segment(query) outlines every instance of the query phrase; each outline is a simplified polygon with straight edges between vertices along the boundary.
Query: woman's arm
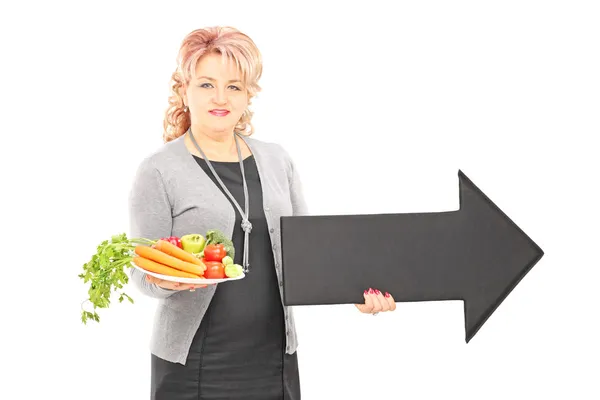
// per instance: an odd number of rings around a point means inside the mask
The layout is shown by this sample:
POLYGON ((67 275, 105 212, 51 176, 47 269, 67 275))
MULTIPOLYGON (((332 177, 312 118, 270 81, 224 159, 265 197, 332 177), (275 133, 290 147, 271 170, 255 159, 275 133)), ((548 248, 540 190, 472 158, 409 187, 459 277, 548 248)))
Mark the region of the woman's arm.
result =
MULTIPOLYGON (((154 240, 171 236, 172 226, 172 218, 171 207, 161 174, 153 164, 151 158, 145 158, 139 166, 133 181, 132 187, 130 191, 128 204, 129 208, 129 237, 134 238, 145 238, 154 240)), ((163 288, 146 280, 146 274, 135 268, 130 268, 130 280, 143 294, 155 298, 165 298, 178 291, 163 288)))
POLYGON ((308 208, 306 200, 304 194, 302 181, 298 170, 294 161, 289 154, 284 148, 280 146, 288 161, 289 167, 289 174, 288 174, 290 189, 290 193, 293 210, 293 215, 308 215, 308 208))

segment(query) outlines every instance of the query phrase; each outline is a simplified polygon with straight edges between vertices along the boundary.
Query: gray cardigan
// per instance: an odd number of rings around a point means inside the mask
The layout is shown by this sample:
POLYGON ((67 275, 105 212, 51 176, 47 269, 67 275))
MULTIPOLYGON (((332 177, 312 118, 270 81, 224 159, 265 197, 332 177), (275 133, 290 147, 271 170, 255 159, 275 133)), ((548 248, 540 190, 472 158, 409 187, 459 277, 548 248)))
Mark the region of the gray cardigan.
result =
MULTIPOLYGON (((186 147, 183 136, 165 144, 142 160, 137 170, 129 196, 130 237, 156 239, 169 236, 180 236, 191 233, 203 233, 212 229, 221 230, 228 238, 232 236, 236 211, 227 198, 198 164, 186 147)), ((130 268, 130 280, 143 294, 159 299, 150 342, 150 351, 157 356, 171 362, 185 364, 192 340, 208 307, 217 286, 213 285, 191 291, 171 291, 146 282, 144 274, 136 269, 130 268)), ((254 156, 262 186, 264 209, 273 247, 276 272, 278 277, 280 291, 283 299, 282 286, 280 220, 280 216, 304 215, 308 212, 300 180, 292 159, 281 145, 243 136, 254 156)), ((284 309, 286 328, 286 353, 293 354, 296 350, 298 342, 292 309, 281 304, 284 309)))

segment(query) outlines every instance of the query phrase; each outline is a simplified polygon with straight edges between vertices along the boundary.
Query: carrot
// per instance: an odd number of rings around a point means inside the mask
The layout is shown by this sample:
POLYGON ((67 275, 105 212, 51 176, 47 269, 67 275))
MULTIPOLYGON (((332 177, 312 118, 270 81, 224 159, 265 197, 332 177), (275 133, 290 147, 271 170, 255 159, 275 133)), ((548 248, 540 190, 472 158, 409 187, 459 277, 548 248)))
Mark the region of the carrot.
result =
POLYGON ((156 262, 164 265, 173 268, 199 276, 203 275, 206 268, 203 264, 201 266, 187 262, 167 254, 157 249, 142 245, 135 246, 135 252, 137 255, 156 262))
POLYGON ((161 239, 156 242, 153 246, 156 249, 171 256, 175 257, 183 261, 184 261, 201 266, 204 264, 196 257, 190 253, 186 251, 171 243, 161 239))
POLYGON ((139 256, 134 256, 132 260, 136 265, 145 270, 159 274, 177 277, 194 278, 199 278, 199 276, 183 271, 161 264, 149 259, 139 256))

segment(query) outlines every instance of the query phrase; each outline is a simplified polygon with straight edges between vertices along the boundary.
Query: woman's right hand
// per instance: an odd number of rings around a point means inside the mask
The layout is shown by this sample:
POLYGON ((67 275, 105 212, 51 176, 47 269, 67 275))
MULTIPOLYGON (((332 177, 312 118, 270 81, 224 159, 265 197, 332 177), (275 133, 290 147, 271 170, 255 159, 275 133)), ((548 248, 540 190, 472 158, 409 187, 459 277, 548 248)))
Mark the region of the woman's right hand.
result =
POLYGON ((171 281, 160 279, 150 275, 146 275, 146 281, 152 284, 156 284, 158 286, 166 289, 179 291, 186 290, 194 291, 197 288, 204 288, 209 285, 203 285, 183 283, 171 281))

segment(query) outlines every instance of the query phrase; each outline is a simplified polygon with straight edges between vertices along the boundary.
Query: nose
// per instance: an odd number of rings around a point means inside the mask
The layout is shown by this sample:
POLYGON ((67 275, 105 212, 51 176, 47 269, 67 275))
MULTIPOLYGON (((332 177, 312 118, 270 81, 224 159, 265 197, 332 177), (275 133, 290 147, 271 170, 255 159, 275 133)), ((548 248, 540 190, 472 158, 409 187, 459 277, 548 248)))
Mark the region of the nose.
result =
POLYGON ((227 99, 225 91, 220 89, 216 89, 218 90, 215 90, 213 100, 214 103, 219 105, 223 105, 227 103, 227 99))

